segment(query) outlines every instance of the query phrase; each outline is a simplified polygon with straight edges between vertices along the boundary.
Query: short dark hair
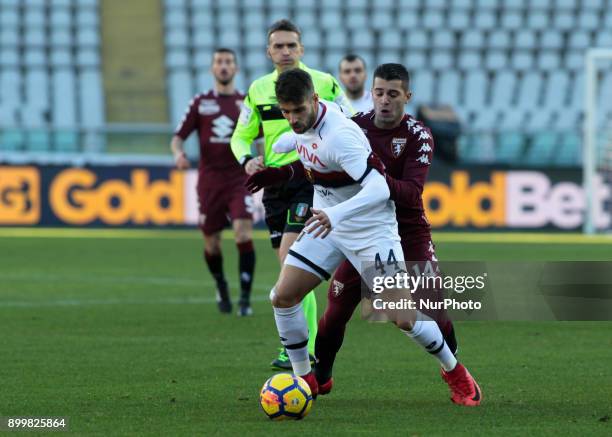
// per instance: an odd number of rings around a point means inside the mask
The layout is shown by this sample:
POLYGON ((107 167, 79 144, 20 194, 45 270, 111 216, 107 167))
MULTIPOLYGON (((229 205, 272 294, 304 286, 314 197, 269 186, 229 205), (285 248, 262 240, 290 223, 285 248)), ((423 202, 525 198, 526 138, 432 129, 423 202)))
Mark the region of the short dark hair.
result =
POLYGON ((281 73, 278 77, 275 86, 275 93, 278 101, 287 103, 300 104, 313 95, 315 91, 311 76, 306 71, 299 69, 291 69, 281 73))
POLYGON ((378 66, 375 70, 373 75, 373 79, 377 78, 377 77, 387 81, 394 80, 398 80, 402 81, 403 86, 406 91, 409 90, 410 82, 410 76, 408 71, 403 65, 396 63, 386 63, 378 66))
POLYGON ((229 53, 233 56, 235 64, 236 62, 237 64, 237 57, 235 51, 229 48, 223 47, 218 47, 220 48, 216 48, 213 52, 213 57, 214 59, 214 55, 218 53, 229 53))
POLYGON ((360 56, 356 54, 351 53, 346 55, 340 60, 338 66, 340 70, 341 63, 345 61, 348 62, 353 62, 357 60, 361 61, 365 70, 367 67, 365 60, 360 56))
POLYGON ((288 19, 282 19, 275 22, 269 27, 267 35, 268 41, 269 41, 271 34, 277 31, 284 31, 293 32, 298 35, 298 40, 302 41, 301 40, 301 32, 298 26, 288 19))

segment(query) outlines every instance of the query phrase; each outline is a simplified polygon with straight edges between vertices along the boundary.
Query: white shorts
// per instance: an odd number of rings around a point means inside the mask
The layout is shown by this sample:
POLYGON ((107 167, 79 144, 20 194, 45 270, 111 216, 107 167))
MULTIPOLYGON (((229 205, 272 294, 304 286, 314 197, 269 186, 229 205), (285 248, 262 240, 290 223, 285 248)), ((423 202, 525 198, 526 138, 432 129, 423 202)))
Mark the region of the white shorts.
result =
POLYGON ((316 275, 322 280, 329 280, 337 267, 347 258, 367 283, 371 283, 371 275, 392 276, 401 271, 405 271, 403 250, 399 238, 393 238, 395 233, 385 233, 372 240, 374 242, 357 250, 349 249, 330 233, 325 239, 315 238, 310 234, 302 231, 290 248, 284 264, 291 265, 310 272, 316 275))

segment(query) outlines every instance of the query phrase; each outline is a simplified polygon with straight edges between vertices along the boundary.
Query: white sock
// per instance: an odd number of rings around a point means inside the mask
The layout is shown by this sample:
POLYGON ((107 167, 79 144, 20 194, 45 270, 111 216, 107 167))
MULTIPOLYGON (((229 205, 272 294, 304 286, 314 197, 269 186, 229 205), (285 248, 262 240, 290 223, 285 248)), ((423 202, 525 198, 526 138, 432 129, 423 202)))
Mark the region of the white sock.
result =
POLYGON ((431 320, 423 320, 424 316, 419 314, 418 320, 414 325, 411 331, 402 330, 406 335, 425 348, 425 350, 438 359, 443 369, 448 372, 455 368, 457 361, 447 345, 439 328, 435 321, 431 320))
POLYGON ((311 370, 311 366, 307 347, 309 335, 307 324, 301 303, 289 308, 281 308, 273 307, 274 311, 275 319, 281 342, 285 346, 295 374, 301 376, 308 374, 311 370))

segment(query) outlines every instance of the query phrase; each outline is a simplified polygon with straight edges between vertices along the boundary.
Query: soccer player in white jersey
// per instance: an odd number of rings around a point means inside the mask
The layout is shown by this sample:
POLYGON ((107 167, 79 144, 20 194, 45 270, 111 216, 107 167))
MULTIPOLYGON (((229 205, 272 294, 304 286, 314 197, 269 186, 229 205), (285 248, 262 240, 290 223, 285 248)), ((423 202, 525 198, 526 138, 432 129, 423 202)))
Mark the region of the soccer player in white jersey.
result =
MULTIPOLYGON (((314 184, 313 215, 307 222, 304 230, 290 248, 277 282, 270 294, 280 339, 286 348, 295 374, 305 378, 315 397, 318 393, 318 384, 312 371, 307 349, 309 333, 301 304, 302 298, 323 280, 327 280, 342 261, 348 259, 360 273, 364 273, 364 265, 382 259, 395 261, 395 270, 389 267, 386 274, 392 276, 401 270, 404 259, 397 228, 394 203, 389 199, 390 192, 384 177, 367 165, 371 150, 367 139, 359 127, 329 104, 319 101, 308 73, 297 68, 280 74, 274 87, 280 111, 289 122, 296 138, 296 147, 307 177, 314 184)), ((445 342, 435 322, 415 312, 411 319, 395 323, 427 350, 434 345, 443 345, 434 355, 445 369, 452 369, 457 361, 445 342)))
POLYGON ((373 109, 373 101, 371 92, 366 86, 367 74, 365 61, 361 56, 354 54, 348 54, 342 58, 339 64, 339 79, 343 86, 347 97, 353 109, 357 112, 367 113, 373 109))

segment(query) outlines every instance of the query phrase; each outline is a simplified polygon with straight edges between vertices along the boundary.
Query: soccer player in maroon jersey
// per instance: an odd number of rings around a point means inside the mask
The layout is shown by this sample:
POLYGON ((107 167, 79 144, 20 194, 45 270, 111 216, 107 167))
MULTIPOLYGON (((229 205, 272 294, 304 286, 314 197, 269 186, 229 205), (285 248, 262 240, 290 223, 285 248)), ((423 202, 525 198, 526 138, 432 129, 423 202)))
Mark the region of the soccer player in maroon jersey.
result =
MULTIPOLYGON (((391 194, 391 199, 395 201, 398 227, 405 259, 411 261, 437 261, 431 237, 430 227, 423 208, 422 193, 432 159, 434 144, 430 131, 418 121, 403 111, 411 96, 408 71, 401 64, 383 64, 375 70, 372 91, 374 111, 356 114, 353 119, 362 129, 368 138, 373 151, 377 156, 371 157, 372 165, 384 172, 391 194)), ((325 313, 319 322, 315 348, 316 363, 315 372, 319 386, 319 395, 330 393, 333 384, 332 369, 336 355, 342 344, 346 325, 361 299, 361 278, 351 263, 345 262, 337 268, 328 290, 328 304, 325 313)), ((457 362, 453 369, 441 370, 442 376, 451 389, 451 400, 459 405, 475 406, 481 404, 482 396, 479 386, 463 365, 457 362)), ((289 168, 251 176, 246 184, 253 189, 263 186, 280 177, 295 177, 300 171, 298 166, 293 165, 289 168)), ((444 311, 434 314, 429 314, 438 324, 446 342, 453 353, 458 350, 452 323, 444 311)), ((435 354, 438 347, 444 345, 437 345, 430 353, 435 354)), ((409 337, 417 333, 406 332, 409 337)))
POLYGON ((177 127, 171 142, 171 146, 177 169, 186 169, 191 166, 183 148, 183 143, 192 132, 197 130, 200 147, 200 159, 198 169, 197 191, 199 204, 199 225, 204 237, 204 258, 209 270, 216 281, 218 306, 221 313, 231 313, 232 307, 227 282, 224 275, 221 248, 221 232, 230 219, 234 231, 236 244, 239 252, 239 274, 241 291, 238 314, 242 316, 251 315, 250 299, 255 263, 255 255, 252 239, 252 216, 253 198, 244 186, 246 175, 234 157, 230 148, 230 140, 241 109, 244 95, 236 90, 234 84, 234 77, 237 71, 236 55, 231 49, 219 48, 213 54, 211 70, 215 81, 214 89, 198 94, 190 102, 184 117, 177 127))

